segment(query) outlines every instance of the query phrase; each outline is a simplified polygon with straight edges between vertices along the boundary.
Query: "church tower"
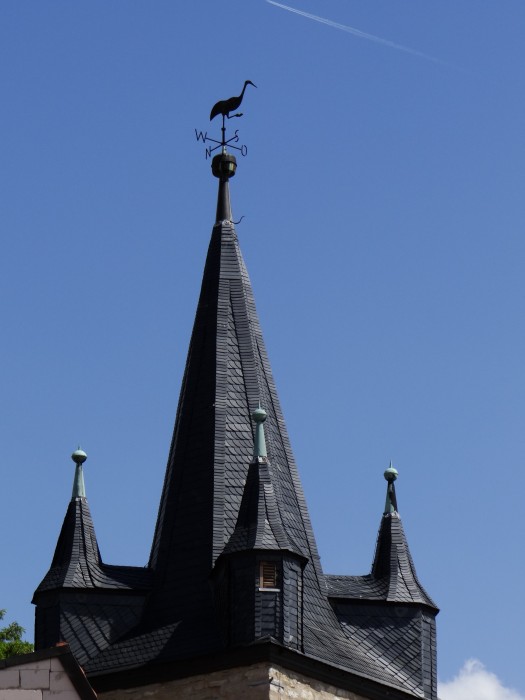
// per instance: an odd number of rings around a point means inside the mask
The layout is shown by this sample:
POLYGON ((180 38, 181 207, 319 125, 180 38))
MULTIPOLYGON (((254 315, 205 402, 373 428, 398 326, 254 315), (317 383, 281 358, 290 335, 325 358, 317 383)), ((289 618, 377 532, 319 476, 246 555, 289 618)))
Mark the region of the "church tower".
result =
POLYGON ((226 149, 223 111, 222 151, 212 159, 212 172, 218 179, 217 207, 186 364, 149 562, 146 568, 110 566, 102 561, 85 493, 81 467, 87 455, 79 450, 72 455, 76 468, 75 485, 51 566, 35 593, 37 649, 67 641, 101 698, 141 700, 146 697, 255 699, 296 697, 400 700, 411 698, 436 699, 435 605, 419 583, 397 510, 394 468, 387 470, 387 504, 382 517, 371 574, 364 576, 337 576, 324 574, 257 315, 251 286, 232 218, 229 187, 236 170, 236 159, 226 149))

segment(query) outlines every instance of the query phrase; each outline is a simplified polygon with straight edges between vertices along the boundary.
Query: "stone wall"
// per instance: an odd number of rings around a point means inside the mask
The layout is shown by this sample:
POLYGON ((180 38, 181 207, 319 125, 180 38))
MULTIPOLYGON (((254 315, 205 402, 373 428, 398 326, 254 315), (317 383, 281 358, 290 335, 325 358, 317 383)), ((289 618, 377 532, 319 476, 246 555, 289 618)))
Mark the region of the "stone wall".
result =
POLYGON ((247 667, 231 669, 177 680, 162 684, 156 684, 138 688, 99 693, 97 700, 282 700, 366 700, 365 697, 310 679, 305 676, 291 672, 283 668, 265 663, 259 663, 247 667))
POLYGON ((60 660, 55 658, 37 660, 23 664, 0 669, 0 700, 78 700, 79 696, 72 683, 60 660))
POLYGON ((367 700, 364 696, 355 694, 353 692, 340 689, 322 682, 311 679, 301 674, 294 673, 278 667, 272 667, 269 672, 272 679, 270 689, 269 700, 279 700, 286 698, 297 700, 367 700))

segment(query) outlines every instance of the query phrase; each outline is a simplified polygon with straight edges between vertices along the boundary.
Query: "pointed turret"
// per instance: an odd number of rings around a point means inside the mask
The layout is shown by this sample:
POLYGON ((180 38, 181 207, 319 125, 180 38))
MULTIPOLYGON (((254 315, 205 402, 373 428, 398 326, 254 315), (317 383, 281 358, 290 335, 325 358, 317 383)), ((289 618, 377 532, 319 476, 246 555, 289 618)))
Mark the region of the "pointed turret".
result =
POLYGON ((434 603, 419 582, 410 552, 400 516, 397 510, 397 502, 395 490, 395 482, 398 476, 398 471, 390 464, 389 468, 383 473, 387 483, 385 510, 381 521, 372 568, 372 575, 376 580, 384 583, 386 600, 391 601, 420 603, 437 609, 434 603))
POLYGON ((37 589, 36 594, 46 590, 68 587, 92 588, 102 585, 106 578, 101 569, 101 558, 91 515, 86 495, 83 472, 83 465, 87 458, 87 454, 79 448, 70 456, 75 464, 75 473, 71 498, 57 543, 50 569, 37 589))
POLYGON ((437 700, 436 649, 435 618, 438 610, 435 604, 419 582, 398 511, 397 500, 394 483, 399 473, 391 464, 384 474, 387 486, 384 511, 381 521, 371 573, 365 576, 326 576, 328 593, 345 633, 358 644, 364 653, 375 655, 383 659, 391 675, 398 679, 407 689, 428 700, 437 700))
POLYGON ((270 637, 289 647, 299 649, 302 645, 302 608, 303 572, 307 557, 293 541, 284 528, 273 484, 272 470, 268 457, 263 423, 268 415, 260 406, 251 415, 256 424, 253 456, 249 469, 235 529, 217 562, 214 571, 216 584, 217 611, 222 623, 222 633, 226 643, 231 645, 248 644, 265 637, 270 637), (253 595, 246 594, 253 590, 253 595))
POLYGON ((72 494, 62 526, 50 568, 34 594, 33 601, 36 605, 35 649, 44 649, 66 639, 78 661, 83 663, 139 621, 145 594, 150 585, 150 573, 142 568, 110 566, 103 564, 87 499, 83 471, 83 467, 88 455, 79 448, 71 456, 75 466, 72 494), (82 624, 74 622, 77 618, 82 619, 82 624))
POLYGON ((223 554, 252 550, 277 552, 282 551, 292 552, 306 560, 307 556, 293 541, 283 525, 273 483, 272 470, 267 455, 265 435, 263 424, 267 417, 266 412, 260 406, 251 414, 256 425, 254 445, 254 455, 250 465, 235 529, 224 549, 223 554))

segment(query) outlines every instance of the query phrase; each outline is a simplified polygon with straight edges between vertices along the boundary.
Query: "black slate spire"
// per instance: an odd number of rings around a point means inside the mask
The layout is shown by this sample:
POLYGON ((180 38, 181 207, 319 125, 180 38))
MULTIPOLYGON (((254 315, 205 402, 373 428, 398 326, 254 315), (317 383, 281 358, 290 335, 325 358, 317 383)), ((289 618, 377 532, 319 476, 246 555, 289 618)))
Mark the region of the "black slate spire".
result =
POLYGON ((213 172, 219 179, 217 222, 213 228, 182 386, 150 560, 155 576, 155 588, 149 609, 152 621, 177 620, 194 608, 194 616, 209 619, 212 615, 208 578, 214 564, 234 531, 244 490, 253 443, 252 411, 260 404, 267 410, 266 437, 276 477, 273 484, 280 507, 280 518, 289 537, 312 563, 312 567, 319 573, 318 555, 258 320, 251 285, 232 222, 228 181, 234 169, 234 157, 222 153, 213 160, 213 172))
POLYGON ((397 510, 397 502, 394 483, 398 474, 391 464, 384 474, 387 481, 387 494, 384 514, 381 521, 372 568, 372 575, 376 580, 384 583, 386 600, 390 601, 422 603, 437 610, 435 604, 419 582, 413 560, 411 556, 400 516, 397 510))
MULTIPOLYGON (((234 533, 240 513, 253 443, 252 411, 262 405, 267 413, 265 425, 266 443, 271 460, 271 481, 278 513, 287 541, 303 558, 301 602, 301 637, 283 637, 283 644, 317 658, 380 681, 403 687, 403 673, 400 680, 379 659, 361 650, 358 643, 348 638, 329 602, 316 544, 264 343, 250 282, 231 217, 228 181, 235 169, 234 158, 224 153, 214 158, 212 170, 219 179, 217 220, 213 228, 185 370, 149 564, 153 574, 153 590, 147 602, 141 630, 169 631, 169 641, 154 653, 159 662, 215 651, 232 643, 249 643, 246 633, 224 637, 210 580, 215 564, 234 533)), ((122 652, 148 661, 152 658, 139 651, 145 644, 137 638, 94 660, 87 668, 98 673, 116 661, 122 652)), ((250 481, 264 485, 264 473, 251 471, 250 481)), ((246 574, 246 586, 254 585, 253 576, 246 574)), ((248 586, 246 595, 253 595, 248 586)))
POLYGON ((226 152, 223 134, 223 152, 212 160, 212 172, 219 180, 216 217, 211 236, 181 390, 148 567, 144 568, 108 566, 102 562, 89 512, 80 468, 50 571, 36 591, 37 649, 65 639, 100 690, 138 686, 213 668, 227 668, 248 660, 287 661, 292 669, 321 677, 370 698, 436 697, 435 644, 435 606, 418 581, 397 510, 393 470, 388 470, 387 502, 381 524, 372 572, 366 576, 324 576, 256 313, 252 289, 232 220, 229 181, 236 171, 236 159, 226 152))

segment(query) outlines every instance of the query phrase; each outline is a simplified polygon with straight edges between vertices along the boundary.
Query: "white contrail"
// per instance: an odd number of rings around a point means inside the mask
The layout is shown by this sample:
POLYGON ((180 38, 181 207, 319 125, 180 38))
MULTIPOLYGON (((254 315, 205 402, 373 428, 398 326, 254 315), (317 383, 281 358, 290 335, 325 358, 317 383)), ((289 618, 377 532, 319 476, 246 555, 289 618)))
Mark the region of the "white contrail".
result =
POLYGON ((288 11, 324 24, 331 27, 344 31, 360 38, 364 39, 401 51, 444 65, 449 65, 439 59, 418 51, 362 31, 353 27, 335 22, 331 20, 282 4, 273 0, 266 0, 268 3, 288 11))

